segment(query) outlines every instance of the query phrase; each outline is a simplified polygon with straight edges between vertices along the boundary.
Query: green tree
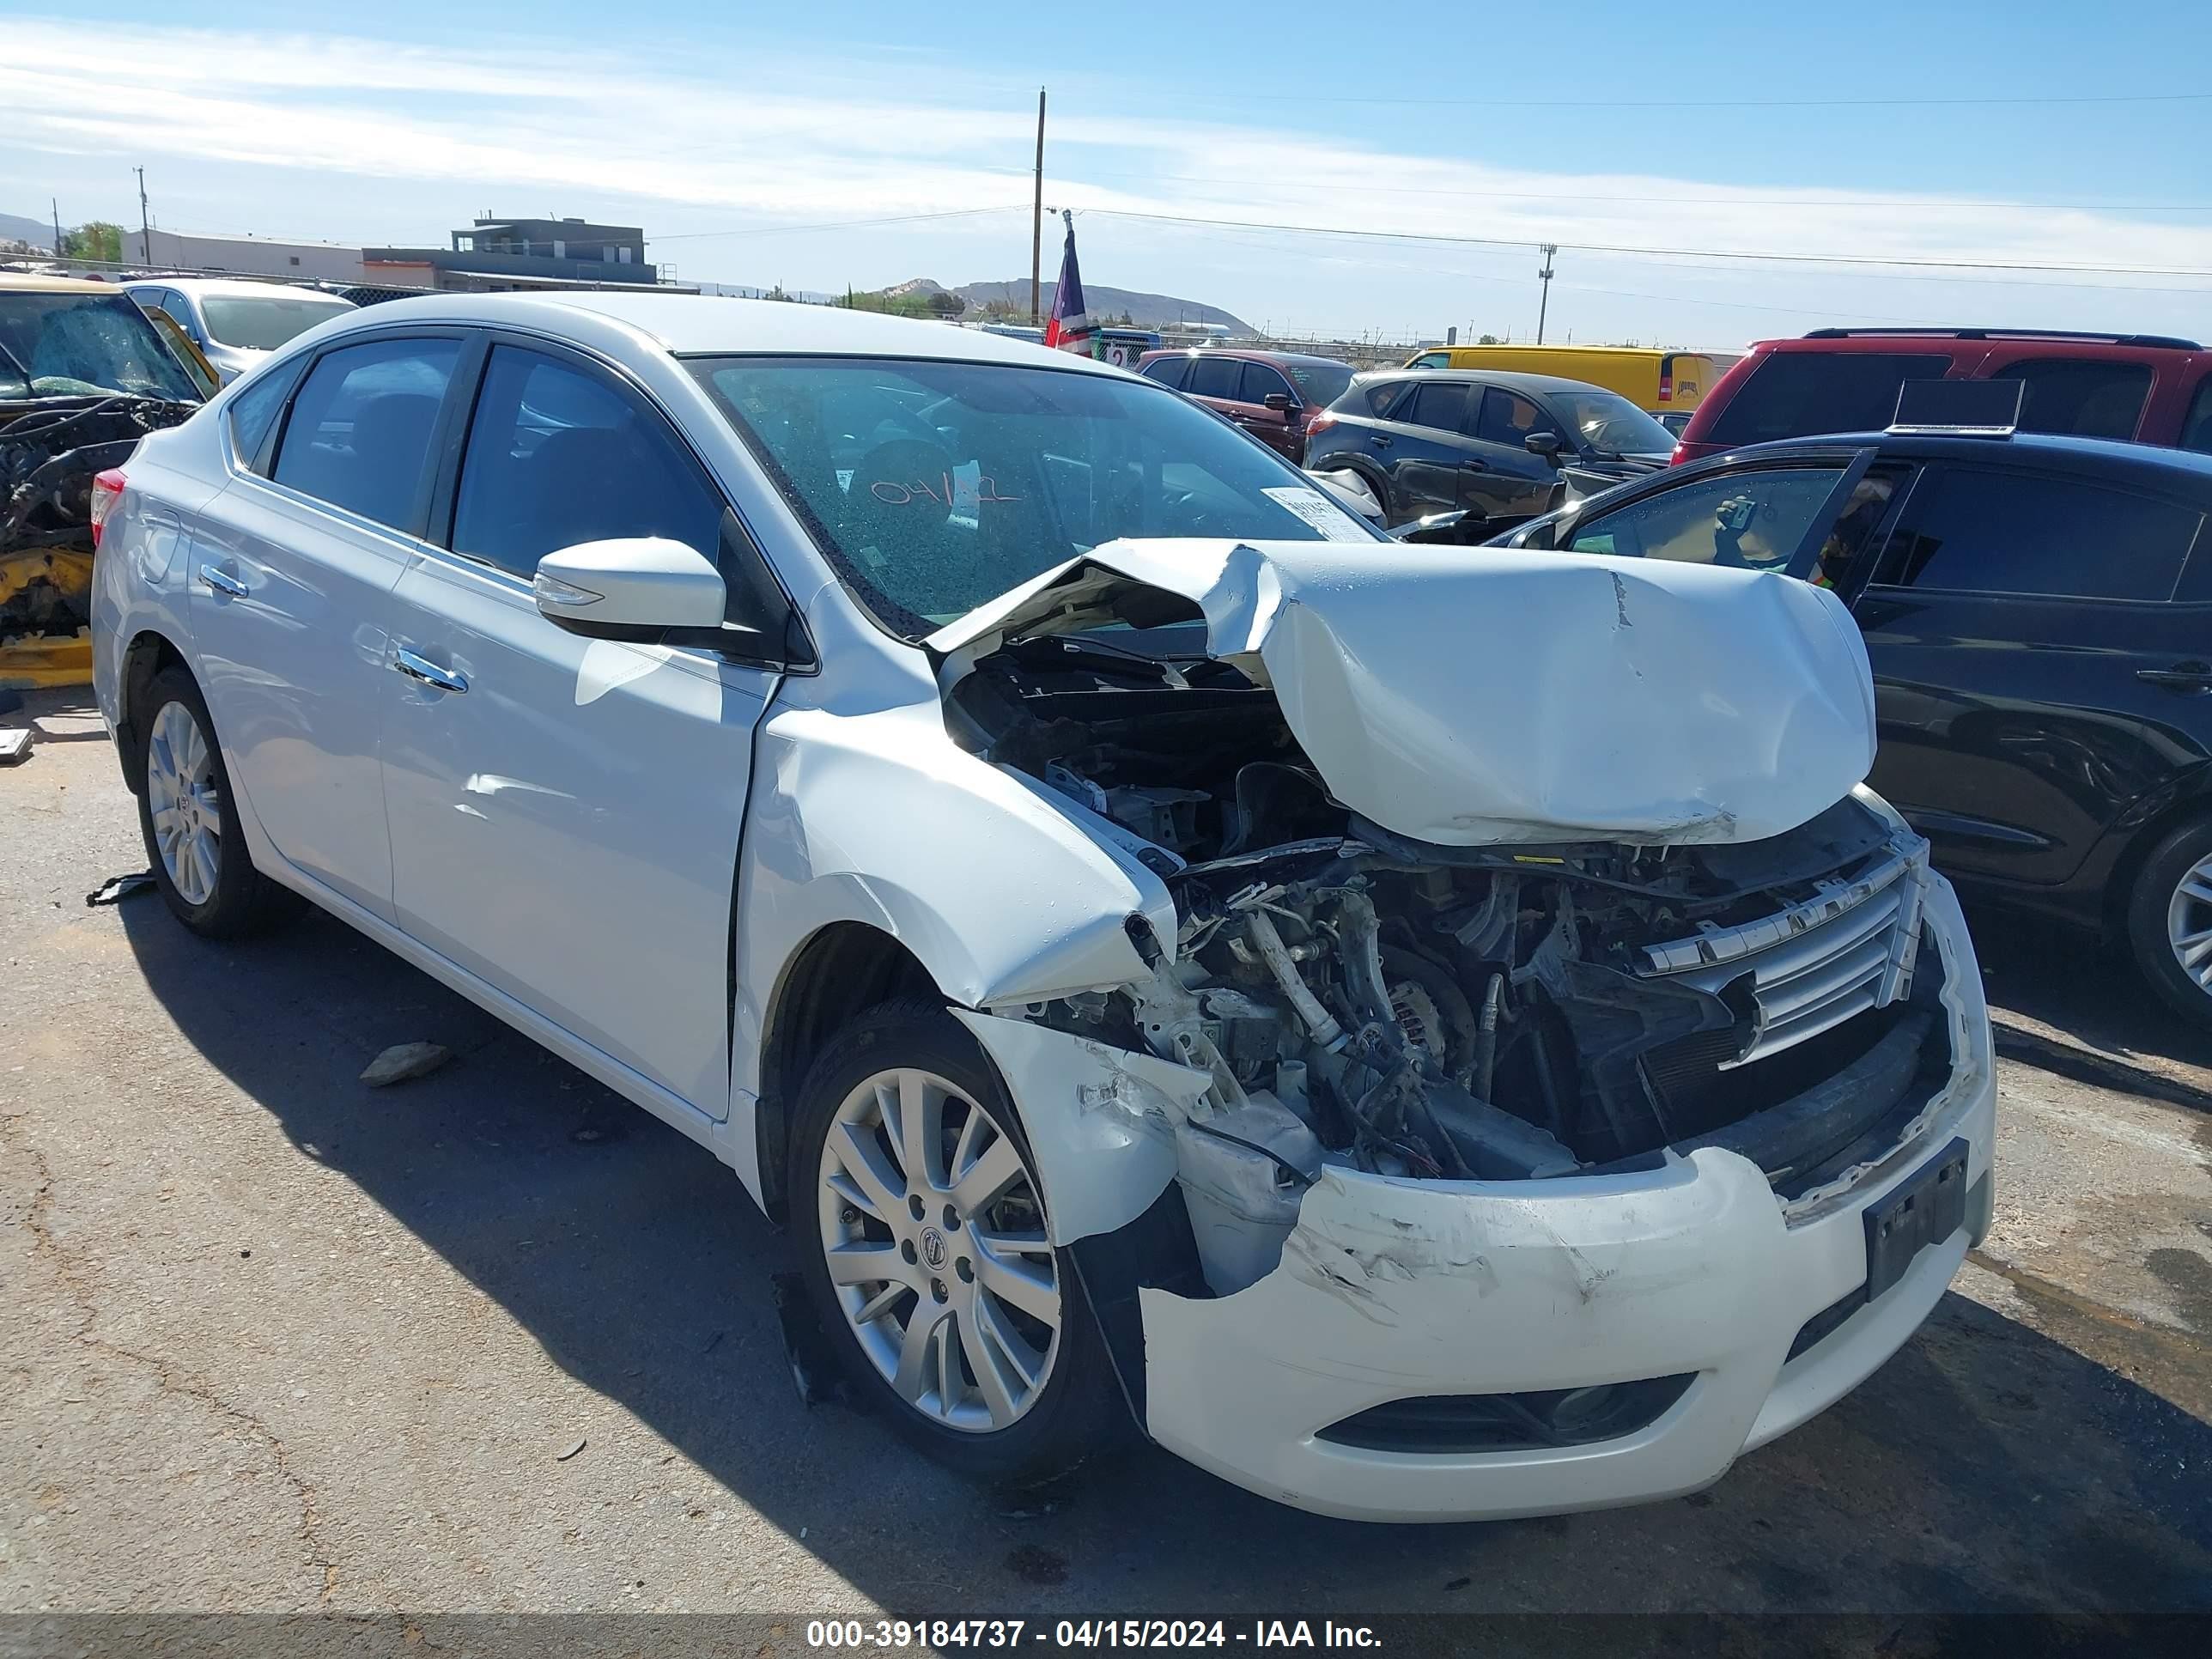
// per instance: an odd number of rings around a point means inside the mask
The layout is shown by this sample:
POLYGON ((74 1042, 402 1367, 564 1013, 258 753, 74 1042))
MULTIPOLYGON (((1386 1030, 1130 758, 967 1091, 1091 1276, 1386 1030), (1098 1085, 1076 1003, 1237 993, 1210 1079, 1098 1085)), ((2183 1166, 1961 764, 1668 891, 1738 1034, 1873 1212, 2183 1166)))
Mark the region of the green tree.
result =
POLYGON ((1486 346, 1496 345, 1502 343, 1498 337, 1492 334, 1486 332, 1480 336, 1477 343, 1486 346))
POLYGON ((123 261, 122 233, 119 226, 111 222, 94 221, 63 233, 61 253, 64 257, 117 264, 123 261))

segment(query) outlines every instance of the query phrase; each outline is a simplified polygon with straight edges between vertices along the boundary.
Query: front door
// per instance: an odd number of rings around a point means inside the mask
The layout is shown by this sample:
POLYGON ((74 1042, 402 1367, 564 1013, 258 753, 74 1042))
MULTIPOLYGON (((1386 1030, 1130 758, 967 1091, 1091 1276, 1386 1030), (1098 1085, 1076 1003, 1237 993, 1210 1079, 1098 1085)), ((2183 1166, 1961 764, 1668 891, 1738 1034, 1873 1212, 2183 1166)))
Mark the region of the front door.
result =
MULTIPOLYGON (((238 477, 203 510, 192 530, 191 619, 200 677, 234 785, 283 860, 337 893, 384 919, 391 917, 391 861, 378 757, 379 726, 396 585, 416 552, 428 502, 432 441, 462 345, 458 337, 382 338, 336 348, 318 357, 292 400, 270 460, 243 458, 269 470, 238 477)), ((257 386, 239 400, 240 410, 264 390, 257 386)))
POLYGON ((1565 427, 1534 399, 1520 392, 1495 386, 1485 387, 1474 420, 1474 458, 1483 464, 1481 471, 1466 474, 1469 507, 1478 507, 1492 518, 1524 518, 1547 511, 1561 476, 1559 463, 1528 451, 1526 441, 1532 434, 1548 434, 1559 438, 1561 459, 1573 459, 1577 453, 1565 427))
POLYGON ((621 537, 666 536, 727 562, 737 522, 696 460, 642 393, 583 359, 501 343, 488 355, 451 503, 450 535, 401 580, 392 654, 380 668, 386 724, 384 770, 398 923, 423 944, 650 1081, 718 1120, 727 1113, 732 887, 755 726, 776 683, 773 672, 728 664, 708 651, 579 638, 544 618, 531 599, 538 558, 564 545, 621 537))
POLYGON ((1855 604, 1875 678, 1881 746, 1871 784, 1932 839, 1938 862, 1960 872, 2040 884, 2064 881, 2128 805, 2207 757, 2212 728, 2212 582, 2197 596, 2176 592, 2203 515, 2190 504, 2059 475, 1987 465, 1930 465, 1914 483, 1872 582, 1855 604))

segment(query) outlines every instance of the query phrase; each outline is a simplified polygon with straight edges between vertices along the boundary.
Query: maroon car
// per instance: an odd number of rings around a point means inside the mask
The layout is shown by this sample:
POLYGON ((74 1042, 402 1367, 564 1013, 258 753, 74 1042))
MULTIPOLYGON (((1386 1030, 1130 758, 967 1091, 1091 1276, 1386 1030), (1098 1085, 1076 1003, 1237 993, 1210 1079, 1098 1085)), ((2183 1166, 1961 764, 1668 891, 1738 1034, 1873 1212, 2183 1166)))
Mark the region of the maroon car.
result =
POLYGON ((1220 347, 1158 350, 1144 354, 1137 365, 1139 373, 1200 400, 1297 464, 1304 460, 1308 421, 1334 403, 1350 384, 1353 372, 1350 366, 1330 358, 1297 354, 1220 347))

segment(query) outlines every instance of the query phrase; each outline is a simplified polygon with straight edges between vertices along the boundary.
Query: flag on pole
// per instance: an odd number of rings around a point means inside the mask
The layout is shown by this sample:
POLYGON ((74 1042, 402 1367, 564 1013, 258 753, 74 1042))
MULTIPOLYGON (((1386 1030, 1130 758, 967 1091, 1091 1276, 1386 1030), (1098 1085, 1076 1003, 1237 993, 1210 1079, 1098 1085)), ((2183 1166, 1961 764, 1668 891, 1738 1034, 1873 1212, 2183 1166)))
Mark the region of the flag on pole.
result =
POLYGON ((1048 347, 1090 355, 1092 325, 1087 315, 1079 270, 1071 212, 1063 212, 1066 234, 1061 269, 1043 342, 1048 347))

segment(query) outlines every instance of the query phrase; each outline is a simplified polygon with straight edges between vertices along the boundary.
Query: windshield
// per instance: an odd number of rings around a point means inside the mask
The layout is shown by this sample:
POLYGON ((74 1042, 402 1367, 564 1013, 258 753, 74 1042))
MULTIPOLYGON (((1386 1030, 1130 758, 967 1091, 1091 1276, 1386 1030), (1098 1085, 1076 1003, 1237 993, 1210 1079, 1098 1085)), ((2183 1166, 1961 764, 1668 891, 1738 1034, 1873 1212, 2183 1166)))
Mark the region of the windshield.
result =
POLYGON ((1619 394, 1590 386, 1577 386, 1550 393, 1554 408, 1568 421, 1585 448, 1615 454, 1664 453, 1671 451, 1674 440, 1656 419, 1619 394))
POLYGON ((119 289, 112 295, 0 291, 0 396, 27 397, 121 393, 185 402, 202 400, 190 377, 134 301, 119 289))
POLYGON ((1326 363, 1293 363, 1285 365, 1307 406, 1316 409, 1325 408, 1334 404, 1350 385, 1353 374, 1349 367, 1326 363))
POLYGON ((226 347, 271 351, 309 328, 355 308, 344 300, 317 295, 273 294, 264 296, 200 296, 200 306, 210 337, 226 347))
POLYGON ((1202 408, 1148 382, 1043 367, 894 360, 725 358, 690 364, 763 462, 848 587, 891 630, 915 640, 1093 546, 1118 538, 1174 537, 1370 541, 1382 539, 1286 463, 1202 408))

